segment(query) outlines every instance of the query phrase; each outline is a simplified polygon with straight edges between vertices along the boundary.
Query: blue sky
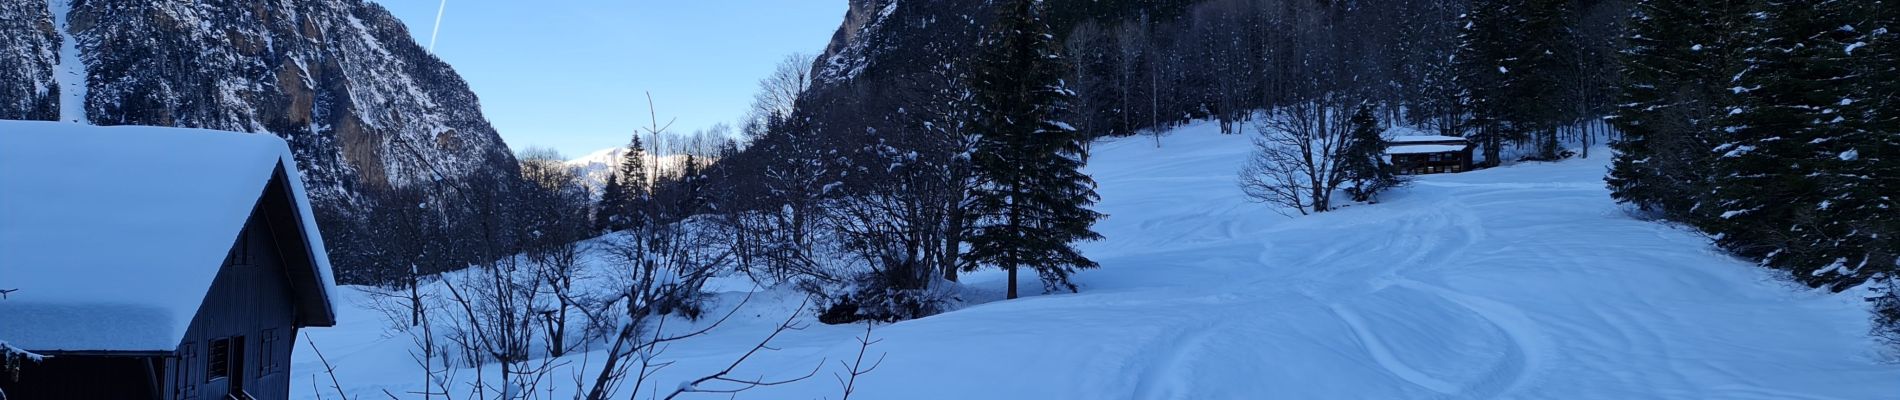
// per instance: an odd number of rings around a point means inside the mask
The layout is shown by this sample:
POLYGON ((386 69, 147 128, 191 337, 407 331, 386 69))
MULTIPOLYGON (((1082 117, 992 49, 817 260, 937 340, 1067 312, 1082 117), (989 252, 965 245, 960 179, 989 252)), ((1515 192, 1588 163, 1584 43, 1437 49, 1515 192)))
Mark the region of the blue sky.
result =
MULTIPOLYGON (((644 92, 651 91, 662 123, 677 117, 673 130, 684 133, 741 118, 758 83, 784 55, 795 52, 816 53, 822 50, 846 13, 847 0, 448 0, 434 51, 462 75, 482 101, 484 113, 512 148, 551 147, 571 158, 599 149, 624 145, 636 127, 649 124, 644 92)), ((427 47, 440 0, 375 0, 406 22, 418 42, 427 47)))

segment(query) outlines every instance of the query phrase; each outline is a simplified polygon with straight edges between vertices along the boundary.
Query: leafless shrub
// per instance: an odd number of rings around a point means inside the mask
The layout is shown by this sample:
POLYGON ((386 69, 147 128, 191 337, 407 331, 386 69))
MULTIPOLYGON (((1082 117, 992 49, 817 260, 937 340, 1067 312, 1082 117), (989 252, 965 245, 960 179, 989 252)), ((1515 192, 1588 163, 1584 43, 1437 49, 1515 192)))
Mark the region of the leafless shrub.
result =
POLYGON ((1349 115, 1341 105, 1350 103, 1328 100, 1314 100, 1294 103, 1269 114, 1258 126, 1258 134, 1253 141, 1255 151, 1240 172, 1240 186, 1247 195, 1256 201, 1290 209, 1302 214, 1332 210, 1331 196, 1348 178, 1339 165, 1340 155, 1350 137, 1349 115))

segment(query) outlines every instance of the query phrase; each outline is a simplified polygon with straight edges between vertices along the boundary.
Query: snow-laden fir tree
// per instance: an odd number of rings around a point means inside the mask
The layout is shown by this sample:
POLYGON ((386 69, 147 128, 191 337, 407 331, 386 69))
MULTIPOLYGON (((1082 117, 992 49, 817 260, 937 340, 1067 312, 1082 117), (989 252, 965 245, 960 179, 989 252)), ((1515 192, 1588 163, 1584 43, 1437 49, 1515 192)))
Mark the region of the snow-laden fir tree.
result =
POLYGON ((1900 327, 1900 296, 1893 292, 1896 263, 1896 225, 1893 176, 1899 176, 1900 128, 1896 128, 1896 77, 1894 9, 1889 1, 1791 1, 1695 0, 1639 2, 1621 67, 1629 80, 1615 122, 1626 136, 1614 144, 1618 154, 1607 180, 1617 200, 1660 212, 1663 217, 1688 222, 1713 234, 1725 249, 1789 273, 1789 277, 1812 286, 1842 291, 1869 282, 1878 325, 1893 333, 1900 327))
POLYGON ((1387 144, 1381 134, 1380 123, 1372 107, 1368 105, 1360 105, 1350 121, 1350 132, 1347 144, 1340 155, 1339 167, 1352 185, 1346 189, 1353 200, 1360 202, 1376 201, 1377 195, 1387 189, 1398 186, 1403 183, 1394 166, 1384 161, 1387 144))
POLYGON ((1851 47, 1867 34, 1854 27, 1853 1, 1770 1, 1760 13, 1763 22, 1751 32, 1747 71, 1737 77, 1731 92, 1739 98, 1722 120, 1722 142, 1712 149, 1717 155, 1710 205, 1720 213, 1703 224, 1731 251, 1760 260, 1766 266, 1788 270, 1793 278, 1811 286, 1842 290, 1858 285, 1881 271, 1892 270, 1891 235, 1881 235, 1882 227, 1867 219, 1883 205, 1891 209, 1891 193, 1871 192, 1881 186, 1871 183, 1892 177, 1873 176, 1862 153, 1878 140, 1862 116, 1851 115, 1873 84, 1856 71, 1851 47))
POLYGON ((1016 0, 1004 4, 998 18, 984 41, 971 84, 977 109, 973 124, 981 135, 972 161, 981 183, 972 193, 975 212, 980 215, 969 240, 971 260, 1005 269, 1009 273, 1008 298, 1017 298, 1017 269, 1032 268, 1041 276, 1046 290, 1075 289, 1068 276, 1076 270, 1097 267, 1096 263, 1080 254, 1071 243, 1101 238, 1091 227, 1102 215, 1088 208, 1098 200, 1092 179, 1080 171, 1086 159, 1086 137, 1059 119, 1072 95, 1060 78, 1067 72, 1051 31, 1044 19, 1045 7, 1037 0, 1016 0))
POLYGON ((1879 239, 1869 247, 1868 264, 1878 266, 1883 262, 1888 262, 1876 278, 1882 282, 1874 285, 1873 303, 1876 314, 1875 321, 1890 344, 1900 345, 1900 275, 1900 237, 1900 205, 1894 204, 1893 193, 1900 193, 1900 142, 1900 5, 1891 0, 1858 2, 1861 9, 1851 15, 1868 17, 1856 30, 1865 33, 1859 42, 1849 44, 1858 71, 1869 85, 1851 104, 1850 114, 1861 114, 1869 140, 1856 150, 1857 163, 1850 163, 1851 175, 1870 177, 1861 183, 1856 201, 1844 201, 1841 207, 1862 213, 1865 229, 1861 236, 1879 239))
POLYGON ((1483 147, 1487 165, 1496 166, 1501 160, 1501 149, 1506 141, 1536 140, 1533 157, 1539 159, 1558 158, 1557 130, 1570 118, 1565 107, 1573 101, 1566 79, 1576 76, 1574 61, 1579 51, 1575 33, 1576 13, 1570 0, 1476 0, 1462 21, 1463 26, 1457 55, 1458 83, 1464 90, 1465 106, 1472 114, 1468 129, 1483 147))
POLYGON ((1821 23, 1837 23, 1833 30, 1810 35, 1817 63, 1843 63, 1846 67, 1837 78, 1824 80, 1827 89, 1818 100, 1829 103, 1820 109, 1814 120, 1812 147, 1807 155, 1822 173, 1815 177, 1821 190, 1815 212, 1818 226, 1801 236, 1795 247, 1814 249, 1795 255, 1808 259, 1800 263, 1823 265, 1821 278, 1839 287, 1855 285, 1871 277, 1889 276, 1896 268, 1900 251, 1896 213, 1900 213, 1900 205, 1891 196, 1900 195, 1900 187, 1894 180, 1900 177, 1900 133, 1895 126, 1896 84, 1892 81, 1896 60, 1891 42, 1895 38, 1884 30, 1892 25, 1892 1, 1829 1, 1811 8, 1819 12, 1838 7, 1838 20, 1828 19, 1821 23))
POLYGON ((1508 49, 1520 38, 1511 28, 1518 20, 1513 17, 1521 6, 1517 0, 1478 0, 1461 19, 1462 30, 1456 55, 1454 86, 1460 88, 1460 107, 1469 113, 1461 130, 1482 148, 1485 158, 1484 165, 1497 166, 1501 156, 1500 147, 1514 135, 1509 131, 1509 89, 1522 85, 1515 82, 1524 74, 1511 74, 1513 65, 1508 49))
POLYGON ((1521 85, 1511 92, 1517 96, 1507 100, 1512 109, 1518 130, 1533 139, 1531 158, 1544 160, 1553 160, 1561 157, 1558 133, 1562 126, 1572 123, 1569 106, 1577 101, 1568 81, 1579 76, 1576 60, 1581 50, 1576 31, 1578 19, 1574 0, 1525 0, 1522 28, 1517 33, 1526 41, 1515 57, 1516 68, 1522 75, 1518 81, 1521 85))
POLYGON ((1742 70, 1741 55, 1743 32, 1756 19, 1751 14, 1751 0, 1645 0, 1637 3, 1619 65, 1628 85, 1623 89, 1613 122, 1623 136, 1611 144, 1615 152, 1611 173, 1606 179, 1616 200, 1661 213, 1664 217, 1686 221, 1696 218, 1694 212, 1714 209, 1696 207, 1709 189, 1713 154, 1708 150, 1716 144, 1718 130, 1712 125, 1729 110, 1731 79, 1742 70))
POLYGON ((650 197, 649 175, 645 166, 646 152, 638 134, 634 134, 615 170, 610 173, 604 184, 596 212, 596 228, 604 231, 621 230, 649 222, 643 205, 650 197))

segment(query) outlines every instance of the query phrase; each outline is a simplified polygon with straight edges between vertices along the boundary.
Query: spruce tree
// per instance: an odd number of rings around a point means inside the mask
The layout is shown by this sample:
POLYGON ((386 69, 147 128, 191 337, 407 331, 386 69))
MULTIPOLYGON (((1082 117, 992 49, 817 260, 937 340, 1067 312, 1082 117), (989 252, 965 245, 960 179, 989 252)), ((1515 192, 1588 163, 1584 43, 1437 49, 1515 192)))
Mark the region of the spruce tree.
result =
POLYGON ((667 211, 665 218, 669 221, 686 218, 699 212, 705 206, 703 169, 701 165, 701 159, 690 153, 684 155, 680 171, 680 175, 677 180, 671 181, 672 190, 676 192, 668 205, 671 209, 667 211))
POLYGON ((596 204, 595 210, 594 229, 600 232, 612 231, 619 228, 614 221, 618 211, 617 207, 625 202, 624 195, 624 189, 619 182, 618 171, 610 170, 602 187, 600 196, 596 204))
POLYGON ((1712 201, 1720 214, 1706 221, 1704 228, 1718 234, 1718 243, 1739 254, 1760 260, 1766 266, 1788 270, 1793 278, 1811 286, 1843 290, 1863 282, 1893 261, 1868 259, 1869 237, 1857 235, 1857 226, 1865 223, 1865 207, 1878 207, 1890 193, 1863 193, 1877 177, 1850 174, 1862 161, 1857 148, 1872 141, 1844 111, 1855 101, 1854 90, 1872 84, 1856 74, 1845 50, 1858 39, 1845 1, 1769 1, 1748 53, 1751 66, 1746 74, 1740 75, 1732 91, 1739 98, 1724 118, 1724 142, 1713 149, 1717 154, 1712 201))
POLYGON ((980 134, 972 162, 981 183, 971 194, 977 216, 968 255, 973 262, 997 266, 1009 272, 1008 298, 1017 298, 1017 269, 1034 268, 1044 282, 1046 290, 1077 289, 1068 279, 1074 271, 1098 266, 1071 246, 1073 242, 1101 238, 1090 228, 1102 215, 1088 208, 1098 200, 1092 179, 1080 171, 1086 157, 1085 136, 1058 118, 1073 95, 1060 80, 1066 70, 1038 0, 1018 0, 1007 2, 983 43, 972 83, 976 108, 974 125, 980 134))
POLYGON ((1554 160, 1561 157, 1557 131, 1570 122, 1570 105, 1580 101, 1568 87, 1581 73, 1575 61, 1582 54, 1581 44, 1576 35, 1576 24, 1580 18, 1575 8, 1575 0, 1528 0, 1524 12, 1524 26, 1519 33, 1527 41, 1516 61, 1524 76, 1519 81, 1522 85, 1513 92, 1516 96, 1507 102, 1516 110, 1517 121, 1535 141, 1535 159, 1554 160))
POLYGON ((596 217, 596 224, 608 230, 624 230, 646 223, 649 219, 644 206, 650 196, 650 189, 648 185, 648 175, 644 163, 646 153, 638 134, 634 134, 631 140, 614 171, 610 175, 603 190, 596 217))
POLYGON ((1378 193, 1402 183, 1393 166, 1384 162, 1386 143, 1379 128, 1379 122, 1371 106, 1361 105, 1350 120, 1351 130, 1350 137, 1340 156, 1339 167, 1353 184, 1347 191, 1355 202, 1375 201, 1378 193))
POLYGON ((1438 134, 1446 136, 1460 136, 1459 132, 1464 124, 1465 109, 1460 100, 1464 89, 1459 86, 1458 64, 1454 62, 1455 57, 1443 57, 1424 63, 1420 85, 1422 98, 1416 106, 1419 111, 1409 111, 1405 114, 1411 118, 1412 123, 1433 128, 1438 134))
POLYGON ((1520 0, 1474 0, 1470 10, 1461 19, 1462 30, 1455 58, 1455 85, 1462 89, 1460 107, 1470 114, 1460 129, 1482 147, 1486 166, 1496 166, 1500 163, 1502 145, 1509 139, 1515 136, 1510 123, 1509 106, 1512 88, 1522 86, 1514 81, 1524 76, 1523 71, 1514 74, 1512 68, 1517 66, 1510 51, 1520 41, 1520 34, 1514 28, 1520 20, 1514 17, 1521 7, 1520 0))
POLYGON ((1580 51, 1575 35, 1576 14, 1571 0, 1477 0, 1463 19, 1464 28, 1457 57, 1459 83, 1465 90, 1465 105, 1472 113, 1469 129, 1483 146, 1487 165, 1496 166, 1501 160, 1501 148, 1506 141, 1520 141, 1533 135, 1538 139, 1536 157, 1540 159, 1557 158, 1556 130, 1566 122, 1565 105, 1574 99, 1566 98, 1568 81, 1578 75, 1573 61, 1580 51))
POLYGON ((1893 0, 1855 2, 1859 8, 1850 14, 1868 18, 1859 25, 1864 45, 1850 51, 1866 85, 1864 90, 1851 106, 1864 122, 1863 132, 1866 142, 1857 149, 1857 160, 1848 176, 1873 177, 1857 187, 1864 202, 1848 202, 1843 208, 1860 212, 1866 224, 1856 235, 1879 239, 1868 246, 1868 264, 1883 267, 1888 299, 1879 310, 1886 318, 1888 331, 1900 340, 1900 293, 1892 292, 1900 287, 1900 207, 1893 195, 1900 190, 1900 146, 1900 5, 1893 0))
POLYGON ((1821 76, 1832 75, 1817 101, 1831 102, 1818 110, 1808 155, 1820 173, 1814 177, 1821 192, 1814 212, 1818 227, 1804 234, 1796 247, 1812 249, 1801 264, 1823 265, 1820 277, 1839 290, 1875 277, 1890 277, 1900 266, 1900 241, 1894 238, 1900 231, 1900 205, 1893 198, 1900 190, 1895 181, 1900 172, 1900 129, 1896 129, 1896 70, 1895 39, 1891 32, 1896 5, 1880 1, 1831 1, 1811 8, 1823 13, 1836 28, 1808 37, 1817 58, 1811 62, 1843 65, 1844 69, 1823 71, 1821 76))
POLYGON ((1731 78, 1742 71, 1741 51, 1746 45, 1743 34, 1754 21, 1750 0, 1645 0, 1636 4, 1626 48, 1619 60, 1622 75, 1628 80, 1611 123, 1621 132, 1621 139, 1610 143, 1615 152, 1611 171, 1606 180, 1616 200, 1659 213, 1670 219, 1688 221, 1703 217, 1696 213, 1715 209, 1697 207, 1710 189, 1714 153, 1709 151, 1719 140, 1715 122, 1729 111, 1731 78))

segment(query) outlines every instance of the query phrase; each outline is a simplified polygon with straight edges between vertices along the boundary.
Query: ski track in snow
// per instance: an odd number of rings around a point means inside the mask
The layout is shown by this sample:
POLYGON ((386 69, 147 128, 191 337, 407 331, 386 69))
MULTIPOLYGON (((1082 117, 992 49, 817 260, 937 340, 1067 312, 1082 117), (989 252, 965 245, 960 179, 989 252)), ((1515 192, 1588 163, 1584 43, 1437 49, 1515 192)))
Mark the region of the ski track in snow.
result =
POLYGON ((1448 395, 1457 394, 1460 390, 1455 384, 1432 377, 1406 364, 1392 355, 1392 350, 1388 349, 1379 338, 1356 313, 1345 307, 1334 305, 1332 310, 1336 316, 1350 327, 1353 335, 1370 355, 1384 368, 1400 378, 1431 390, 1448 395))
POLYGON ((61 121, 90 124, 85 112, 85 100, 89 91, 87 69, 80 55, 76 37, 69 31, 68 14, 71 10, 71 3, 77 0, 47 0, 48 7, 54 19, 55 28, 61 39, 58 54, 58 64, 54 74, 55 82, 59 86, 61 95, 59 117, 61 121))
MULTIPOLYGON (((1519 165, 1460 174, 1427 176, 1371 205, 1351 205, 1335 212, 1288 218, 1243 198, 1233 179, 1249 148, 1244 135, 1219 135, 1210 123, 1178 129, 1159 150, 1145 137, 1097 144, 1090 171, 1100 184, 1103 241, 1081 245, 1103 267, 1074 275, 1083 290, 974 305, 934 317, 878 326, 873 353, 889 353, 884 365, 859 380, 857 397, 927 399, 1010 398, 1164 399, 1245 398, 1487 399, 1546 398, 1663 399, 1900 399, 1900 366, 1880 363, 1865 333, 1867 313, 1853 296, 1801 292, 1711 248, 1697 234, 1625 216, 1603 190, 1604 158, 1519 165)), ((385 339, 372 311, 346 310, 344 327, 311 330, 348 382, 361 382, 363 396, 415 390, 407 338, 385 339)), ((705 337, 674 345, 668 358, 678 361, 653 380, 665 387, 695 373, 718 369, 755 342, 798 297, 784 290, 779 298, 753 299, 743 316, 705 337)), ((803 374, 818 359, 854 358, 862 326, 816 326, 785 335, 779 351, 757 354, 744 370, 765 375, 803 374)), ((836 398, 836 382, 816 379, 744 393, 741 398, 836 398)), ((966 296, 993 298, 1003 284, 999 270, 965 274, 966 296)), ((300 346, 293 387, 308 387, 320 365, 300 346)))

